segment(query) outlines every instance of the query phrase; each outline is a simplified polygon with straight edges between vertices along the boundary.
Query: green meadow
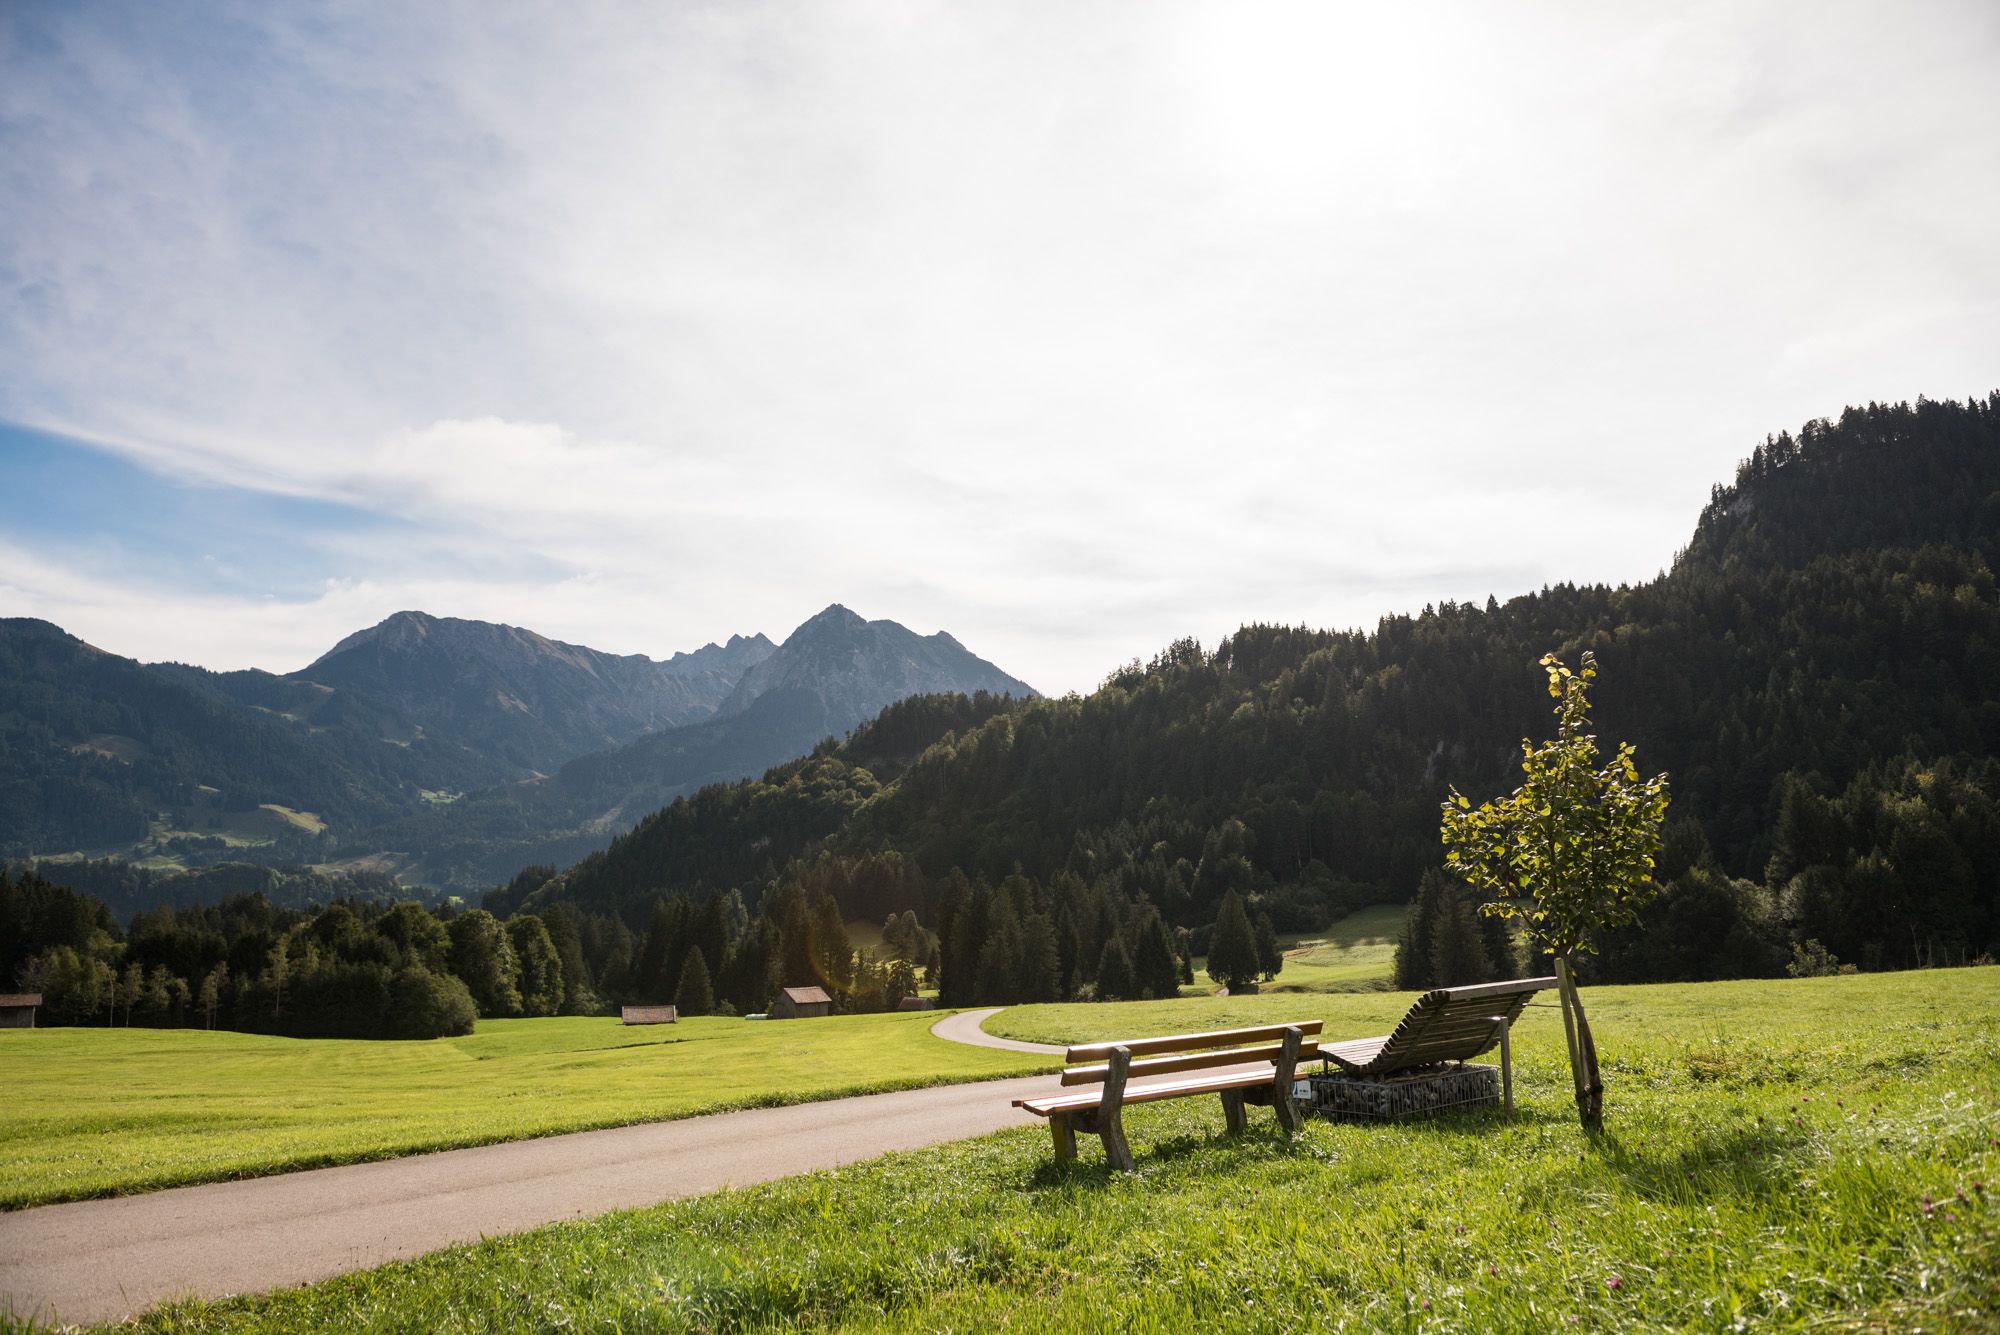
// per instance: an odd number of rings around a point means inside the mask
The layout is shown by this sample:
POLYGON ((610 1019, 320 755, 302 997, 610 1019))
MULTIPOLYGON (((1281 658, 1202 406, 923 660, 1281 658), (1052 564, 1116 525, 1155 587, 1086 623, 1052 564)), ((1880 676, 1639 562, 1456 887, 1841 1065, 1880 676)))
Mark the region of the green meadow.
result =
POLYGON ((1034 1072, 1049 1063, 1034 1056, 940 1042, 928 1033, 935 1012, 785 1022, 696 1017, 671 1026, 624 1027, 614 1017, 483 1021, 469 1038, 408 1042, 308 1040, 195 1030, 87 1029, 0 1030, 0 1209, 137 1191, 745 1107, 1034 1072))
MULTIPOLYGON (((1556 1013, 1530 1010, 1517 1032, 1520 1109, 1402 1125, 1310 1124, 1289 1142, 1260 1113, 1246 1136, 1227 1139, 1214 1099, 1146 1105, 1127 1114, 1139 1172, 1109 1175, 1093 1142, 1073 1167, 1054 1167, 1042 1125, 844 1169, 494 1240, 262 1298, 164 1307, 140 1323, 157 1331, 596 1329, 647 1331, 825 1328, 907 1330, 1403 1330, 1436 1332, 1686 1330, 1993 1330, 2000 1318, 2000 968, 1830 978, 1587 990, 1607 1069, 1607 1133, 1591 1140, 1576 1127, 1556 1013)), ((994 1029, 1065 1041, 1314 1014, 1337 1036, 1377 1032, 1410 998, 1350 993, 1003 1011, 994 1029)))

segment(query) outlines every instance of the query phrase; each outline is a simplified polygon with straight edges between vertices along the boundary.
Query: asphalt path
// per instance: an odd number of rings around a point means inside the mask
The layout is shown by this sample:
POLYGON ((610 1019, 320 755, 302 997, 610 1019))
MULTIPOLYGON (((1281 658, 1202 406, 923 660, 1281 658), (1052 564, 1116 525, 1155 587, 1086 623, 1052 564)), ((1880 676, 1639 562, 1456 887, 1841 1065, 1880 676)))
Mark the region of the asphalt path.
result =
POLYGON ((1067 1052, 1064 1047, 1013 1040, 994 1036, 983 1031, 983 1022, 1003 1009, 996 1007, 955 1013, 940 1020, 930 1029, 933 1035, 946 1040, 975 1046, 1029 1053, 1059 1055, 1067 1052))
MULTIPOLYGON (((171 1298, 193 1295, 212 1299, 303 1284, 456 1245, 551 1224, 790 1176, 1034 1123, 1011 1100, 1052 1090, 1047 1075, 945 1086, 711 1115, 0 1213, 0 1303, 20 1318, 72 1323, 121 1320, 171 1298)), ((993 1038, 978 1027, 989 1010, 946 1017, 932 1030, 941 1039, 1020 1051, 1058 1053, 1063 1049, 993 1038)))

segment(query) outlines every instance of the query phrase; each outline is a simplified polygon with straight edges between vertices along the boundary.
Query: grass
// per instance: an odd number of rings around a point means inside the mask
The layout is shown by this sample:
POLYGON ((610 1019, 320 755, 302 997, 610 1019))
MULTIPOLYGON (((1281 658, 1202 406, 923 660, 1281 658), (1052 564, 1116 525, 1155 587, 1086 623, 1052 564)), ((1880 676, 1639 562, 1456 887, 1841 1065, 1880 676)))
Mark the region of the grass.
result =
POLYGON ((1284 966, 1275 980, 1262 986, 1265 993, 1385 991, 1391 988, 1395 947, 1409 910, 1407 904, 1369 906, 1345 917, 1322 935, 1286 941, 1284 966))
MULTIPOLYGON (((1409 909, 1406 904, 1368 906, 1344 917, 1323 933, 1280 936, 1285 963, 1276 980, 1260 985, 1263 993, 1388 991, 1392 986, 1395 947, 1409 909)), ((1192 962, 1196 981, 1179 989, 1183 998, 1209 997, 1218 987, 1206 974, 1206 958, 1198 957, 1192 962)))
MULTIPOLYGON (((1559 1028, 1552 1012, 1529 1012, 1516 1044, 1522 1111, 1391 1126, 1312 1124, 1288 1143, 1257 1113, 1248 1136, 1226 1140, 1213 1099, 1144 1106, 1127 1114, 1140 1172, 1110 1176, 1092 1145, 1072 1168, 1053 1167, 1040 1126, 843 1169, 484 1242, 266 1297, 165 1307, 140 1322, 152 1331, 599 1329, 650 1331, 833 1327, 844 1329, 1614 1331, 1631 1330, 1992 1330, 2000 1316, 2000 968, 1812 980, 1589 990, 1607 1066, 1609 1131, 1592 1141, 1573 1122, 1559 1028)), ((1070 1041, 1130 1030, 1142 1007, 1034 1008, 1015 1017, 1017 1030, 1070 1041)), ((1407 998, 1353 995, 1316 998, 1333 1032, 1370 1033, 1407 998)), ((1153 1003, 1180 1029, 1198 1028, 1229 1007, 1274 1012, 1301 999, 1265 996, 1232 1002, 1153 1003)))
POLYGON ((1031 1072, 1048 1066, 1045 1058, 941 1042, 927 1032, 937 1012, 774 1023, 698 1017, 673 1026, 627 1028, 607 1017, 482 1021, 472 1037, 418 1042, 303 1040, 195 1030, 97 1029, 0 1030, 0 1207, 9 1208, 689 1115, 725 1109, 1031 1072))

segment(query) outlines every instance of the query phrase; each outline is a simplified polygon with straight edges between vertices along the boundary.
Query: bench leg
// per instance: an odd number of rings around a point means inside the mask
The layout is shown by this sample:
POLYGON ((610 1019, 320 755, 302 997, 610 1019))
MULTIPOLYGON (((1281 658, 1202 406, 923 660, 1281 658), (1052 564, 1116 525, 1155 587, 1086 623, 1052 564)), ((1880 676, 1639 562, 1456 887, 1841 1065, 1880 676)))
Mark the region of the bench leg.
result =
POLYGON ((1120 1045, 1109 1056, 1107 1074, 1100 1103, 1095 1118, 1096 1128, 1103 1142, 1107 1158, 1115 1169, 1126 1172, 1134 1171, 1135 1164, 1122 1127, 1122 1103, 1131 1057, 1129 1049, 1120 1045))
POLYGON ((1501 1029, 1500 1042, 1504 1113, 1511 1116, 1514 1111, 1514 1104, 1511 1062, 1510 1023, 1503 1021, 1501 1029))
POLYGON ((1247 1130, 1247 1122, 1244 1093, 1240 1090, 1224 1090, 1219 1093, 1225 1115, 1227 1133, 1233 1135, 1242 1133, 1247 1130))
POLYGON ((1288 1136, 1300 1130, 1303 1120, 1292 1094, 1299 1054, 1303 1039, 1303 1031, 1296 1027, 1287 1027, 1282 1041, 1280 1054, 1275 1064, 1273 1090, 1273 1106, 1277 1123, 1288 1136))
POLYGON ((1099 1133, 1103 1143, 1107 1160, 1118 1171, 1129 1172, 1135 1171, 1135 1162, 1123 1130, 1121 1110, 1113 1107, 1100 1117, 1099 1133))
POLYGON ((1077 1152, 1075 1132, 1069 1113, 1058 1112, 1051 1115, 1049 1120, 1054 1142, 1054 1154, 1057 1161, 1075 1160, 1077 1152))

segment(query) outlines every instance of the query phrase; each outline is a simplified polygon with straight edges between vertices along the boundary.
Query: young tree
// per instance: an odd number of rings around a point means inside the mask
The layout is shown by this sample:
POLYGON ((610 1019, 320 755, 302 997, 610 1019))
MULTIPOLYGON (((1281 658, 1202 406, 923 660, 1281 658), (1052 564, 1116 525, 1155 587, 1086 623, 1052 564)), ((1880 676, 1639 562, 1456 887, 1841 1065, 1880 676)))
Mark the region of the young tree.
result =
POLYGON ((543 920, 534 914, 518 914, 506 921, 507 938, 517 960, 522 1014, 533 1017, 553 1016, 562 1009, 565 996, 565 984, 561 959, 543 920))
POLYGON ((1267 980, 1276 978, 1283 966, 1283 953, 1278 941, 1274 923, 1268 912, 1260 912, 1255 921, 1255 941, 1260 975, 1267 980))
POLYGON ((284 987, 290 972, 290 965, 287 941, 280 939, 271 948, 267 957, 267 968, 272 987, 272 1013, 274 1018, 283 1014, 284 987))
POLYGON ((1449 880, 1441 870, 1434 868, 1426 871, 1419 882, 1416 896, 1405 922, 1395 952, 1393 968, 1393 984, 1400 990, 1426 990, 1433 986, 1432 957, 1441 900, 1449 880))
POLYGON ((220 962, 205 976, 201 985, 197 1004, 203 1015, 205 1028, 213 1029, 223 990, 228 980, 228 966, 226 962, 220 962))
POLYGON ((1443 807, 1442 834, 1448 868, 1491 897, 1482 911, 1502 917, 1523 916, 1529 938, 1555 958, 1580 1120, 1592 1131, 1602 1125, 1602 1083, 1593 1039, 1571 975, 1573 955, 1591 949, 1591 935, 1627 923, 1656 891, 1651 879, 1669 794, 1665 774, 1640 780, 1631 744, 1622 742, 1610 762, 1601 766, 1590 724, 1588 692, 1596 674, 1594 655, 1586 651, 1575 674, 1552 653, 1541 660, 1558 723, 1557 738, 1539 747, 1523 741, 1523 784, 1509 796, 1476 808, 1454 788, 1443 807))
POLYGON ((134 1007, 145 993, 145 971, 140 964, 134 962, 127 965, 118 978, 115 999, 117 1005, 123 1007, 125 1014, 125 1026, 130 1026, 134 1007))
POLYGON ((715 1008, 710 974, 702 949, 697 946, 689 951, 683 963, 678 987, 675 994, 675 1005, 679 1014, 694 1016, 706 1015, 715 1008))
POLYGON ((1098 963, 1096 986, 1098 999, 1103 1000, 1133 998, 1136 994, 1133 964, 1121 936, 1114 934, 1106 939, 1098 963))
POLYGON ((908 959, 898 959, 891 962, 887 968, 884 989, 884 1005, 886 1009, 895 1009, 904 998, 919 994, 915 971, 908 959))
POLYGON ((1178 997, 1179 979, 1179 961, 1174 951, 1172 937, 1156 907, 1147 903, 1142 909, 1135 933, 1135 945, 1131 952, 1136 986, 1142 995, 1162 999, 1178 997))
POLYGON ((1490 981, 1494 973, 1480 928, 1480 919, 1471 896, 1453 884, 1442 895, 1431 945, 1431 976, 1435 987, 1455 987, 1490 981))
POLYGON ((519 988, 519 965, 504 927, 487 910, 475 909, 454 917, 447 928, 451 942, 450 971, 466 985, 482 1017, 519 1015, 522 1009, 519 988))
POLYGON ((1224 896, 1212 936, 1207 961, 1207 973, 1212 980, 1226 987, 1232 995, 1253 989, 1260 972, 1255 933, 1240 895, 1232 890, 1224 896))

